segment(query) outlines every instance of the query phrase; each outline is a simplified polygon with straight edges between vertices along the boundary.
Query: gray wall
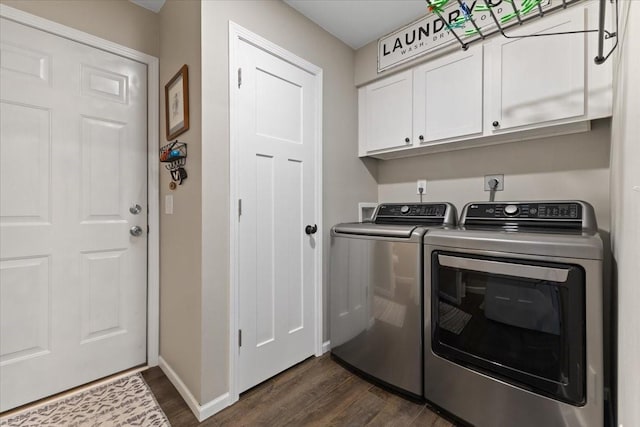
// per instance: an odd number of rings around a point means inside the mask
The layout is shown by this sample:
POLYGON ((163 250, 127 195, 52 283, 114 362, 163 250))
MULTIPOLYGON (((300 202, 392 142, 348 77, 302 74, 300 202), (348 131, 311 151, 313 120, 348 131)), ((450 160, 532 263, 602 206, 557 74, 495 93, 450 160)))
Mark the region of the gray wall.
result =
POLYGON ((379 201, 395 201, 418 200, 416 192, 416 179, 427 179, 425 201, 452 201, 460 211, 467 202, 487 200, 490 194, 483 189, 483 177, 487 174, 504 174, 504 191, 496 192, 496 200, 582 199, 593 204, 596 211, 599 228, 606 230, 610 229, 609 179, 610 118, 592 122, 592 128, 590 132, 476 148, 380 162, 378 167, 379 201))
POLYGON ((159 56, 160 47, 158 35, 159 27, 158 15, 131 2, 121 0, 113 1, 41 0, 0 0, 0 3, 91 34, 154 56, 159 56))
POLYGON ((207 265, 203 264, 203 366, 203 402, 224 394, 228 390, 229 288, 229 149, 228 26, 229 19, 322 68, 324 73, 323 92, 323 178, 323 209, 324 269, 326 283, 328 256, 328 233, 330 226, 340 221, 357 220, 357 201, 376 201, 375 160, 366 164, 357 158, 357 99, 354 81, 354 51, 281 1, 265 1, 218 1, 204 2, 202 11, 203 57, 203 144, 209 144, 210 156, 206 154, 203 160, 206 169, 204 177, 203 197, 217 201, 210 205, 203 201, 203 222, 206 217, 210 228, 204 227, 203 246, 207 265))
POLYGON ((202 176, 201 141, 202 137, 201 102, 200 12, 200 2, 188 0, 168 0, 160 11, 160 101, 160 145, 166 144, 164 86, 184 64, 188 65, 190 129, 176 138, 188 144, 188 156, 186 166, 188 177, 176 190, 169 190, 170 173, 161 165, 160 172, 160 355, 180 377, 197 400, 202 397, 202 288, 201 269, 202 263, 201 244, 202 222, 201 208, 202 176), (174 212, 171 216, 164 213, 165 196, 169 194, 173 196, 174 212))

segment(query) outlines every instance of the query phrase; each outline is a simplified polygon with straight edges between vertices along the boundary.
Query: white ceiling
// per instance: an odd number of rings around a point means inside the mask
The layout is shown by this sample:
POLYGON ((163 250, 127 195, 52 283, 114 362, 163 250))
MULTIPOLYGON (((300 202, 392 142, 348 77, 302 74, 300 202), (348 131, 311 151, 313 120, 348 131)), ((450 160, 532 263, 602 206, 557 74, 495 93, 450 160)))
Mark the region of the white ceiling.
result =
MULTIPOLYGON (((426 0, 282 0, 288 4, 354 49, 358 49, 371 42, 427 14, 427 5, 426 0)), ((161 10, 166 0, 128 0, 133 3, 157 13, 161 10)))
POLYGON ((133 3, 157 13, 159 12, 165 3, 166 0, 129 0, 133 3))
POLYGON ((425 0, 282 0, 288 4, 354 49, 357 49, 427 14, 427 4, 425 0))

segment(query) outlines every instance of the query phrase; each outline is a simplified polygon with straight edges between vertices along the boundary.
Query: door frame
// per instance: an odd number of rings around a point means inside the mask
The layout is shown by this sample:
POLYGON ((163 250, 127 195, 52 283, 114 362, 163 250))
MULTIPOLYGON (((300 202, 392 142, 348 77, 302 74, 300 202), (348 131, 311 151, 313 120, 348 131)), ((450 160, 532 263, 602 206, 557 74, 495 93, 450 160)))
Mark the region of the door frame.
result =
POLYGON ((246 42, 291 64, 313 75, 317 91, 316 114, 317 129, 315 135, 316 144, 315 151, 315 211, 316 223, 320 232, 316 241, 316 252, 314 282, 314 338, 315 356, 322 355, 323 300, 322 295, 323 271, 323 239, 324 235, 323 222, 322 184, 323 180, 322 158, 323 148, 322 140, 323 70, 317 66, 229 20, 229 87, 230 153, 230 197, 229 201, 230 213, 230 298, 229 302, 230 312, 229 357, 229 384, 230 404, 239 400, 238 381, 238 363, 239 353, 238 339, 239 319, 239 260, 238 241, 239 237, 238 214, 238 183, 240 143, 238 125, 239 101, 234 87, 238 85, 238 73, 239 63, 238 54, 240 41, 246 42))
POLYGON ((147 238, 147 366, 158 366, 159 346, 159 152, 158 148, 159 134, 159 62, 158 58, 90 34, 22 11, 0 3, 0 16, 9 20, 105 51, 143 64, 147 66, 147 198, 149 231, 147 238))

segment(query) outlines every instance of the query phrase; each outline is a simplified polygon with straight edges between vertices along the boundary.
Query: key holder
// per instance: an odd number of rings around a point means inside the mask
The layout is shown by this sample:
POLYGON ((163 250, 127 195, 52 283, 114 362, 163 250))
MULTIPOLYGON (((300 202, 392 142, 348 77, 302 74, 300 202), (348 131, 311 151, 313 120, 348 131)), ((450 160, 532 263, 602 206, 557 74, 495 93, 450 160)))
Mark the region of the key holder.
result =
POLYGON ((177 140, 160 148, 160 162, 165 163, 165 168, 170 171, 172 180, 182 186, 183 181, 188 177, 185 167, 187 155, 187 144, 177 140))

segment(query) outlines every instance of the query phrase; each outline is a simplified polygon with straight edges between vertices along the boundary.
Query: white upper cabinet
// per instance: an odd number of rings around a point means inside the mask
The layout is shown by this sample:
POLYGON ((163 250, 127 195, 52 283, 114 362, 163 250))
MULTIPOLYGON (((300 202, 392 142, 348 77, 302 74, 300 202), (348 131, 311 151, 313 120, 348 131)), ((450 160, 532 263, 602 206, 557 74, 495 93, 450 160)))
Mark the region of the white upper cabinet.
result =
MULTIPOLYGON (((390 158, 552 136, 590 130, 590 120, 612 116, 612 57, 600 66, 594 63, 598 41, 596 32, 568 33, 598 28, 598 2, 585 2, 585 6, 578 6, 534 20, 522 26, 505 30, 507 37, 496 35, 486 41, 471 45, 467 51, 459 51, 430 60, 418 66, 359 88, 359 156, 390 158)), ((610 51, 616 39, 605 40, 605 53, 610 51)), ((612 28, 609 21, 604 27, 612 28)))
POLYGON ((481 136, 483 129, 482 123, 483 99, 483 45, 476 45, 465 51, 461 51, 429 62, 414 69, 414 94, 413 98, 414 140, 416 144, 423 145, 453 138, 467 137, 472 135, 481 136))
MULTIPOLYGON (((585 97, 586 75, 585 41, 586 37, 584 33, 553 36, 539 36, 519 38, 496 37, 488 44, 488 78, 486 82, 489 101, 486 128, 496 132, 508 129, 532 126, 545 126, 557 121, 573 118, 582 118, 586 115, 585 97)), ((540 35, 546 33, 582 30, 585 28, 585 8, 575 8, 561 14, 549 16, 511 32, 507 31, 508 35, 540 35)))
POLYGON ((412 92, 413 88, 412 71, 409 70, 375 82, 359 89, 359 156, 386 150, 411 146, 412 126, 412 92))

